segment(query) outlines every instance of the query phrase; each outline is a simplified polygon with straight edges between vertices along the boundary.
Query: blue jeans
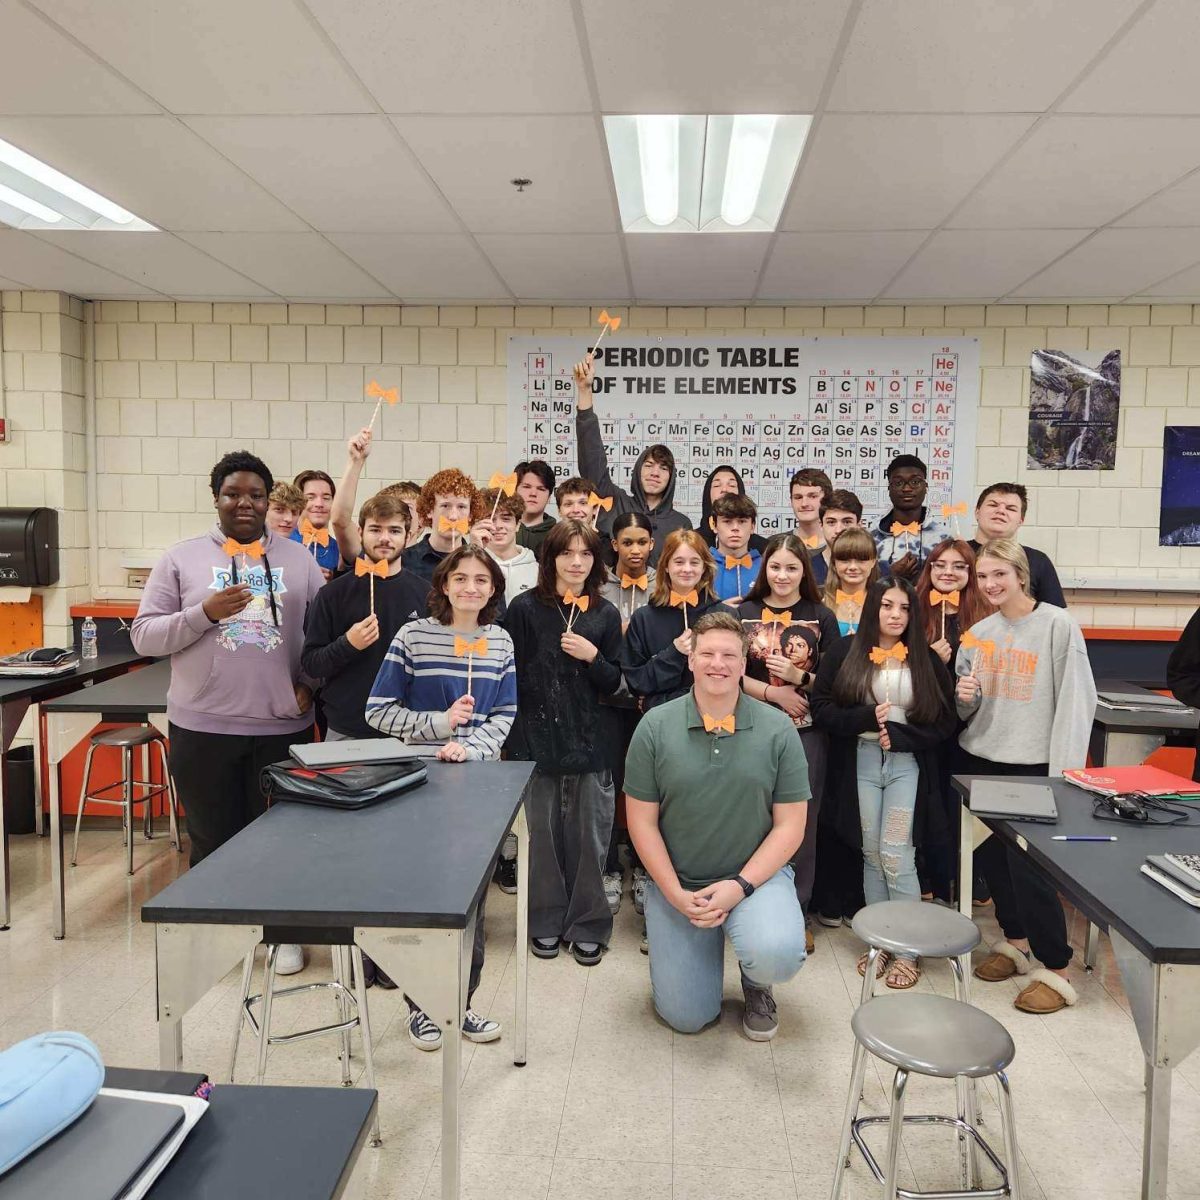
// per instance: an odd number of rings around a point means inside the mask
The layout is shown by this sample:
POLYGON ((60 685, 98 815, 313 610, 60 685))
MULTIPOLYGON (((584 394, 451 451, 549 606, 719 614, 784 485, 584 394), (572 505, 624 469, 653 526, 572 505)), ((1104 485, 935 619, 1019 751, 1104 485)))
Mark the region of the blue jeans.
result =
POLYGON ((652 880, 647 882, 645 908, 653 999, 658 1014, 676 1031, 696 1033, 719 1017, 722 999, 724 942, 727 934, 744 973, 751 983, 764 988, 792 979, 806 960, 804 916, 796 896, 793 869, 787 865, 733 908, 723 925, 713 929, 698 928, 668 902, 652 880))
POLYGON ((859 739, 857 749, 857 777, 864 866, 864 895, 867 905, 891 899, 920 899, 920 888, 915 862, 915 850, 912 833, 919 772, 915 757, 909 753, 884 751, 878 742, 859 739))

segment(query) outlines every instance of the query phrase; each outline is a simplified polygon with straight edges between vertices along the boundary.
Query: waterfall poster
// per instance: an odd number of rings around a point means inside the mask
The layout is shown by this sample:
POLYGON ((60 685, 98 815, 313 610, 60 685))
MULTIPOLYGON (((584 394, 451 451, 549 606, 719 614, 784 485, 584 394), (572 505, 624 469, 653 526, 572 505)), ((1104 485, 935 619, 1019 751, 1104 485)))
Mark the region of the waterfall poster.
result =
POLYGON ((1200 546, 1200 427, 1169 426, 1164 429, 1164 453, 1160 508, 1159 545, 1164 546, 1200 546))
POLYGON ((1084 352, 1069 353, 1050 349, 1034 351, 1031 357, 1031 375, 1027 462, 1029 469, 1054 470, 1114 470, 1120 398, 1120 350, 1103 354, 1084 352))

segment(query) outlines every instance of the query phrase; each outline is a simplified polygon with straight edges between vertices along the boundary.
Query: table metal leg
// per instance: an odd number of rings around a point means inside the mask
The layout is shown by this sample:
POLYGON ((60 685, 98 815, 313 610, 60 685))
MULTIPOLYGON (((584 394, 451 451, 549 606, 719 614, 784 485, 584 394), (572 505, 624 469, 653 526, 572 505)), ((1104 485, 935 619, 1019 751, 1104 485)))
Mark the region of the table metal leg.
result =
POLYGON ((355 928, 355 943, 404 988, 409 997, 442 1029, 443 1081, 442 1134, 442 1200, 458 1200, 460 1179, 459 1096, 461 1081, 461 1026, 466 1006, 467 979, 473 932, 473 919, 464 930, 355 928))
POLYGON ((514 1045, 513 1052, 515 1065, 524 1066, 527 1060, 527 1024, 529 943, 528 928, 529 918, 528 897, 529 875, 529 832, 524 803, 518 809, 516 824, 518 846, 516 947, 515 976, 514 1045))
POLYGON ((7 773, 7 762, 3 747, 0 745, 0 931, 9 930, 11 914, 9 843, 5 817, 4 777, 7 773))
POLYGON ((958 885, 959 907, 961 913, 969 918, 973 918, 973 863, 974 841, 973 826, 974 820, 967 805, 967 800, 963 797, 960 815, 959 878, 958 885))
POLYGON ((1093 971, 1097 960, 1100 929, 1098 925, 1089 920, 1087 926, 1084 949, 1084 966, 1087 971, 1093 971))
POLYGON ((1143 1143, 1142 1200, 1163 1200, 1167 1197, 1171 1073, 1200 1043, 1200 1006, 1195 1001, 1200 984, 1200 965, 1157 964, 1149 961, 1116 930, 1110 930, 1109 936, 1126 991, 1146 1062, 1146 1094, 1143 1143))
POLYGON ((159 1067, 164 1070, 179 1070, 182 1062, 182 1017, 234 966, 242 962, 262 938, 262 926, 179 924, 159 924, 155 929, 157 1016, 159 1032, 159 1067))
POLYGON ((33 737, 34 771, 33 781, 35 814, 35 831, 39 837, 45 837, 48 831, 44 805, 42 764, 43 758, 43 740, 42 715, 40 706, 33 705, 33 737))
POLYGON ((49 794, 52 891, 53 916, 52 921, 53 935, 56 940, 62 940, 65 936, 65 904, 61 801, 60 790, 60 759, 52 759, 49 768, 50 796, 49 794))

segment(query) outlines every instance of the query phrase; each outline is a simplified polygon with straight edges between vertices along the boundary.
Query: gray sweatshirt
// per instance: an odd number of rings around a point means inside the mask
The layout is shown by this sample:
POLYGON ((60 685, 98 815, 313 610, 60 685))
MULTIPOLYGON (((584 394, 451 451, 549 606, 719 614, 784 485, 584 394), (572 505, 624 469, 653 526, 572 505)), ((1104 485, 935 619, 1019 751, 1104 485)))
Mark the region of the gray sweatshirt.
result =
POLYGON ((999 763, 1030 764, 1049 762, 1049 774, 1056 778, 1063 770, 1085 766, 1097 695, 1081 628, 1066 610, 1041 602, 1031 614, 1012 622, 996 611, 969 630, 980 641, 994 643, 994 650, 959 647, 955 670, 959 677, 974 673, 981 685, 982 696, 971 704, 958 703, 958 714, 969 723, 958 740, 965 751, 999 763))
POLYGON ((313 683, 300 669, 306 610, 325 580, 311 552, 299 543, 266 532, 263 559, 234 560, 222 550, 227 537, 216 525, 207 534, 180 542, 166 551, 151 572, 131 632, 132 645, 141 654, 172 657, 167 713, 170 722, 191 731, 235 735, 273 735, 299 732, 312 726, 312 712, 300 714, 295 697, 296 682, 313 683), (238 582, 249 583, 254 596, 242 613, 214 624, 201 608, 207 597, 233 583, 235 570, 238 582))

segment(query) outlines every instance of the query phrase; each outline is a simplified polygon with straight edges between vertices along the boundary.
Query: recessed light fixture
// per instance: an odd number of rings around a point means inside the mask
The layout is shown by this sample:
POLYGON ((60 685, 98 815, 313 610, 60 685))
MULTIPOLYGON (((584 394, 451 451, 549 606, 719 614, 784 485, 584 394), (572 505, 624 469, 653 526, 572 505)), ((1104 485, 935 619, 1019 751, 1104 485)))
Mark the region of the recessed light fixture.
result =
POLYGON ((811 125, 812 116, 764 114, 700 115, 649 114, 632 116, 606 116, 604 122, 623 225, 627 232, 706 232, 769 231, 776 227, 811 125))
POLYGON ((154 227, 106 197, 5 140, 0 139, 0 220, 20 228, 52 227, 58 229, 85 230, 156 231, 154 227), (24 213, 24 217, 11 218, 8 209, 24 213))

